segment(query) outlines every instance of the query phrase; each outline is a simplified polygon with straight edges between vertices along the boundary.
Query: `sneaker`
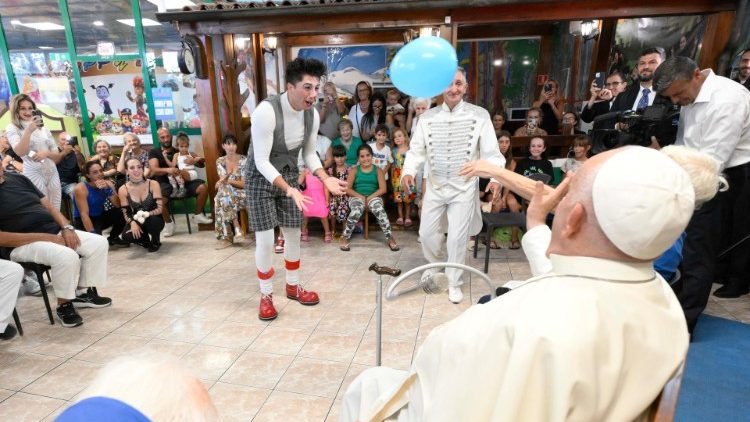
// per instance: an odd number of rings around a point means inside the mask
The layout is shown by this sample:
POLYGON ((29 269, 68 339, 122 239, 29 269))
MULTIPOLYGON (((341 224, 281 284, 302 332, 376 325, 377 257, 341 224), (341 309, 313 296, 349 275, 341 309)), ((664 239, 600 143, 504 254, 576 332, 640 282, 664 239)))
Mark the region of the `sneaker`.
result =
POLYGON ((173 219, 173 221, 166 223, 165 224, 164 228, 162 231, 162 236, 165 237, 169 237, 173 236, 175 231, 176 225, 174 221, 173 219))
POLYGON ((85 293, 77 296, 76 298, 71 301, 75 307, 80 308, 88 307, 91 308, 100 308, 109 306, 112 304, 112 300, 110 298, 104 297, 99 296, 95 287, 89 287, 85 293))
POLYGON ((41 296, 41 288, 36 276, 32 271, 30 274, 25 274, 23 280, 23 284, 25 292, 28 295, 37 296, 41 296))
POLYGON ((192 217, 193 222, 197 223, 198 224, 209 224, 213 223, 213 219, 210 218, 206 216, 202 213, 198 214, 193 214, 192 217))
POLYGON ((160 248, 162 244, 160 243, 162 242, 152 242, 147 248, 148 252, 153 253, 153 252, 157 252, 160 248))
POLYGON ((448 297, 451 302, 455 304, 457 304, 461 302, 463 298, 463 294, 460 287, 449 287, 448 290, 448 297))
POLYGON ((83 324, 83 320, 77 312, 72 302, 67 302, 57 307, 56 312, 62 326, 67 327, 74 327, 79 326, 83 324))
POLYGON ((12 325, 8 324, 5 329, 4 332, 0 333, 0 341, 9 340, 13 338, 17 333, 17 329, 12 325))
POLYGON ((110 247, 113 248, 126 248, 130 247, 130 243, 122 239, 118 236, 119 237, 108 237, 108 242, 110 247))
POLYGON ((236 227, 235 229, 234 236, 235 241, 240 241, 244 239, 244 235, 240 227, 236 227))

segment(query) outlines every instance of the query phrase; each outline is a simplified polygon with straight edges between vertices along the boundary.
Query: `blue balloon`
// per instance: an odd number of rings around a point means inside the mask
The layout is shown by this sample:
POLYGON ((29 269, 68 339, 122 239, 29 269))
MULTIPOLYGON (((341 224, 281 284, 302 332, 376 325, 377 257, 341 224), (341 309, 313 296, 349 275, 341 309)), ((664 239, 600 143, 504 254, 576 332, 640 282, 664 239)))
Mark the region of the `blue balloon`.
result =
POLYGON ((407 44, 398 51, 391 63, 389 71, 392 82, 401 91, 414 97, 433 97, 444 91, 453 81, 458 64, 456 52, 452 45, 445 39, 433 36, 423 36, 407 44))

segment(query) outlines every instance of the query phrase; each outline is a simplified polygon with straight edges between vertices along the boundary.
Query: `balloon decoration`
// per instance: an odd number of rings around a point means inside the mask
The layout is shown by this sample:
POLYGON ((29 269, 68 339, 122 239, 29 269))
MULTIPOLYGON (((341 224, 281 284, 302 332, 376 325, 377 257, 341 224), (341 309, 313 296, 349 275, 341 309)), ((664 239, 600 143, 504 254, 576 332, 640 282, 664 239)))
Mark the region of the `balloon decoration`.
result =
POLYGON ((433 97, 444 91, 452 83, 458 65, 456 52, 452 45, 443 38, 432 36, 422 36, 408 43, 397 52, 390 65, 389 72, 392 81, 399 90, 411 96, 420 97, 433 97))

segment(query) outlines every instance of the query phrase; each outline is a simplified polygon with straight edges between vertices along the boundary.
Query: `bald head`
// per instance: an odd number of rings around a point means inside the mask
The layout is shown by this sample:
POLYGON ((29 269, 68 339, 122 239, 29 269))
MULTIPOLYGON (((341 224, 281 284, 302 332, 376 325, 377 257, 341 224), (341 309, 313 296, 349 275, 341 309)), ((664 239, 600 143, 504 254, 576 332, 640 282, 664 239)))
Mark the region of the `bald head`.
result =
POLYGON ((172 136, 169 130, 169 129, 162 127, 157 130, 157 136, 159 140, 160 145, 164 148, 170 148, 172 145, 172 136))

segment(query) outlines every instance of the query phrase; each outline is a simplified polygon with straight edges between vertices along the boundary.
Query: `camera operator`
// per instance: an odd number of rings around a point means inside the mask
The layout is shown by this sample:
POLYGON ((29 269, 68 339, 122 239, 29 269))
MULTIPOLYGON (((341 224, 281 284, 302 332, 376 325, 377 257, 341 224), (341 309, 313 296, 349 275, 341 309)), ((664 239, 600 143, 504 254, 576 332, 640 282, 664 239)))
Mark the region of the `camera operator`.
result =
POLYGON ((654 85, 658 93, 669 97, 671 101, 682 106, 676 142, 711 155, 724 171, 729 182, 729 190, 712 199, 695 212, 688 226, 683 252, 683 287, 678 296, 682 305, 691 332, 707 303, 712 284, 716 279, 715 274, 720 237, 726 239, 730 245, 738 245, 730 252, 727 284, 713 293, 718 297, 735 298, 747 293, 750 270, 750 242, 739 243, 750 231, 750 122, 750 92, 741 88, 739 84, 727 78, 715 75, 711 69, 700 70, 694 61, 685 57, 674 57, 664 62, 655 72, 654 85))
POLYGON ((616 98, 610 109, 611 112, 631 110, 641 110, 654 104, 670 104, 669 99, 655 93, 652 85, 654 74, 657 69, 665 59, 665 50, 660 47, 654 47, 643 50, 640 55, 637 66, 638 76, 638 84, 634 83, 618 96, 616 98))
POLYGON ((580 115, 582 122, 591 123, 595 117, 608 113, 611 109, 617 96, 625 90, 627 86, 627 82, 619 70, 615 70, 607 76, 604 87, 597 86, 596 79, 592 80, 590 89, 591 97, 584 105, 580 115))
POLYGON ((739 72, 735 81, 739 83, 749 90, 750 90, 750 48, 747 48, 740 54, 739 72))

